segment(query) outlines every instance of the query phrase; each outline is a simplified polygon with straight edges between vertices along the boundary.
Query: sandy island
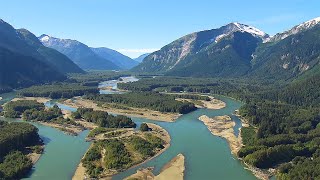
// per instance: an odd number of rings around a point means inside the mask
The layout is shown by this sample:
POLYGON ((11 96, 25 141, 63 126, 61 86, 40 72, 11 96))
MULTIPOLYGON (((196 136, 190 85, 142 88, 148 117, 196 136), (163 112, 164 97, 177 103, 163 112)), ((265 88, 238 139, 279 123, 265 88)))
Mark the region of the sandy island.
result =
POLYGON ((180 98, 176 98, 177 101, 182 101, 180 102, 187 101, 193 103, 194 103, 197 108, 204 108, 218 110, 216 109, 221 109, 226 107, 226 103, 220 100, 215 98, 212 96, 203 94, 195 93, 164 93, 167 94, 184 95, 191 95, 206 96, 210 98, 210 101, 200 100, 188 99, 180 98))
MULTIPOLYGON (((210 99, 210 101, 200 100, 187 99, 179 98, 175 99, 178 101, 182 101, 181 102, 185 101, 189 102, 194 103, 197 108, 204 108, 218 110, 216 109, 221 109, 226 107, 226 103, 220 100, 216 99, 212 96, 208 96, 210 99)), ((207 96, 205 95, 198 95, 200 96, 207 96)), ((193 95, 197 95, 198 94, 191 94, 193 95)), ((184 94, 182 93, 181 93, 179 94, 184 94)))
POLYGON ((235 136, 233 128, 234 128, 235 124, 235 122, 228 116, 227 115, 223 116, 218 116, 211 118, 205 115, 202 116, 198 119, 203 122, 207 127, 212 134, 226 139, 228 141, 232 154, 237 155, 237 153, 240 149, 242 146, 242 144, 241 139, 235 136))
POLYGON ((97 105, 97 104, 90 100, 83 99, 79 97, 78 97, 73 100, 69 99, 63 102, 63 104, 76 108, 92 108, 95 110, 106 111, 109 113, 117 114, 122 115, 128 116, 135 117, 145 118, 158 121, 172 122, 176 120, 177 118, 181 116, 181 114, 173 113, 165 113, 157 111, 155 111, 143 108, 137 108, 129 107, 125 109, 118 109, 113 106, 116 104, 108 103, 104 104, 105 107, 101 107, 97 105))
POLYGON ((164 166, 159 175, 155 176, 152 172, 153 168, 147 168, 138 170, 137 173, 125 178, 127 180, 137 179, 138 180, 183 180, 184 176, 185 166, 185 158, 182 154, 178 154, 175 158, 172 159, 169 163, 164 166))
POLYGON ((50 98, 38 97, 18 97, 20 98, 15 98, 10 101, 28 100, 32 100, 36 101, 40 103, 45 103, 51 100, 50 98))
MULTIPOLYGON (((158 156, 169 148, 171 139, 169 134, 165 129, 158 125, 151 123, 147 123, 147 124, 152 130, 153 135, 155 135, 165 141, 164 148, 162 149, 156 154, 154 156, 147 159, 142 162, 131 167, 129 168, 133 168, 145 163, 158 156)), ((82 166, 84 165, 80 162, 76 170, 72 179, 73 180, 79 180, 88 179, 88 177, 85 172, 86 172, 86 168, 82 166)), ((117 137, 111 137, 114 138, 119 138, 119 139, 132 136, 133 135, 143 136, 144 135, 140 132, 136 132, 133 128, 130 128, 126 129, 117 129, 112 132, 119 131, 127 131, 124 133, 117 137)), ((92 140, 98 140, 109 139, 103 135, 111 132, 107 132, 107 133, 100 134, 93 138, 90 139, 92 140)), ((111 176, 107 176, 105 177, 99 179, 111 179, 111 176)), ((112 175, 116 174, 118 172, 114 172, 112 175)), ((91 147, 87 149, 89 150, 91 147)), ((85 156, 86 155, 82 156, 85 157, 85 156)))

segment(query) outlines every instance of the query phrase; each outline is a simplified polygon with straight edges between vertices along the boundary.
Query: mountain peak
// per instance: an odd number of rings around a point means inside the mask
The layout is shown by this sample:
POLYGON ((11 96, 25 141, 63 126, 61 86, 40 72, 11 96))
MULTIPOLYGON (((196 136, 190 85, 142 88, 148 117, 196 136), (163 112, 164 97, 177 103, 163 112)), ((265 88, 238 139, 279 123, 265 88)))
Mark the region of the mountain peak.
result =
POLYGON ((222 31, 220 35, 219 35, 214 38, 216 43, 223 39, 224 38, 235 32, 246 32, 254 36, 255 37, 259 38, 263 40, 269 38, 269 35, 255 27, 244 24, 237 22, 232 22, 218 29, 222 31))
POLYGON ((267 34, 259 29, 249 25, 244 24, 237 22, 233 22, 228 25, 232 25, 236 26, 239 31, 246 32, 251 34, 255 36, 260 36, 258 37, 264 38, 269 35, 267 35, 267 34))

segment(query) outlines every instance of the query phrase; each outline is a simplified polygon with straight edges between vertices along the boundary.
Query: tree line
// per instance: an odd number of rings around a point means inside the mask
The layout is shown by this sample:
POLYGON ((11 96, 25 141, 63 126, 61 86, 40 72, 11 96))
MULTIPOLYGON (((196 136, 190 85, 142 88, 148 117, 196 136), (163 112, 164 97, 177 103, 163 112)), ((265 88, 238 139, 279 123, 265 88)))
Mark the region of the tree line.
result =
POLYGON ((101 95, 97 94, 90 94, 85 96, 84 98, 102 103, 113 103, 125 105, 132 107, 141 108, 145 108, 157 111, 164 112, 168 112, 185 114, 195 110, 196 108, 194 104, 193 103, 185 102, 180 102, 175 100, 175 96, 171 95, 164 94, 152 92, 131 92, 133 93, 119 94, 105 94, 101 95))

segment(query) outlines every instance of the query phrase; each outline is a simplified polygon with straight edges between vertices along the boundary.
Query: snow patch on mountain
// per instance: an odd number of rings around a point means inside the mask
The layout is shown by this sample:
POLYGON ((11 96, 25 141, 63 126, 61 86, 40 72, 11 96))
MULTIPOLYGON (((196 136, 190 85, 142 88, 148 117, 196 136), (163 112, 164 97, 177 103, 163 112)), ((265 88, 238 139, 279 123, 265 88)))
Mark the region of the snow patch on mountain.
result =
POLYGON ((223 33, 219 35, 214 38, 214 42, 216 43, 235 32, 246 32, 251 34, 256 37, 260 38, 263 40, 269 38, 269 35, 255 27, 243 24, 236 22, 234 22, 220 28, 224 29, 224 33, 223 33))
POLYGON ((282 33, 279 33, 265 40, 264 43, 269 42, 273 42, 281 40, 287 38, 289 36, 300 33, 301 32, 309 29, 320 23, 320 17, 316 17, 318 18, 315 18, 300 24, 296 26, 289 30, 282 33))
POLYGON ((240 31, 247 32, 253 35, 255 35, 261 37, 265 37, 266 35, 266 33, 260 30, 259 29, 252 26, 247 25, 235 22, 235 23, 232 24, 236 25, 239 29, 240 31))
POLYGON ((43 35, 39 38, 41 42, 48 42, 50 39, 51 38, 47 35, 43 35))

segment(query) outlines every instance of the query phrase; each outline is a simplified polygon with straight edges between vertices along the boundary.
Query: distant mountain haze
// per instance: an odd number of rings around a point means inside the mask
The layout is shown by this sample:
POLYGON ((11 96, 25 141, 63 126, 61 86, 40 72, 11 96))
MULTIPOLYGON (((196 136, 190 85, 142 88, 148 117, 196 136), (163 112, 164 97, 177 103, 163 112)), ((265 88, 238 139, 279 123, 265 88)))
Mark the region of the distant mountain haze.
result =
POLYGON ((151 54, 152 53, 147 53, 143 54, 138 57, 133 59, 134 60, 140 63, 144 60, 144 58, 151 54))
POLYGON ((91 48, 91 50, 101 57, 105 59, 111 60, 110 61, 118 66, 122 69, 130 69, 138 65, 140 63, 134 60, 129 57, 122 54, 117 51, 108 48, 102 47, 99 48, 91 48))
POLYGON ((69 57, 73 62, 83 69, 88 70, 117 70, 121 69, 121 68, 109 60, 103 58, 98 55, 94 52, 93 52, 91 48, 84 44, 78 41, 69 39, 61 39, 57 38, 47 35, 44 34, 39 37, 39 40, 47 47, 53 48, 69 57))

